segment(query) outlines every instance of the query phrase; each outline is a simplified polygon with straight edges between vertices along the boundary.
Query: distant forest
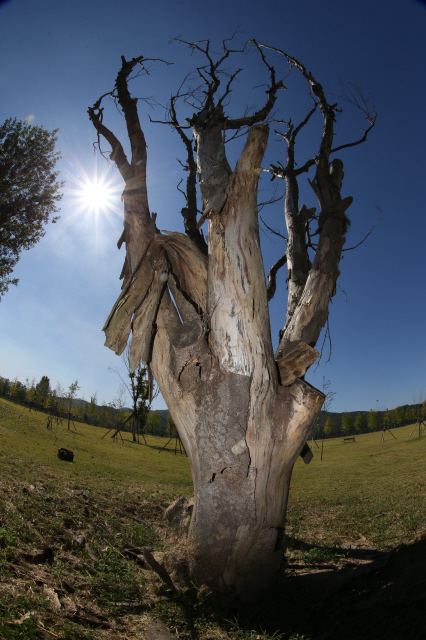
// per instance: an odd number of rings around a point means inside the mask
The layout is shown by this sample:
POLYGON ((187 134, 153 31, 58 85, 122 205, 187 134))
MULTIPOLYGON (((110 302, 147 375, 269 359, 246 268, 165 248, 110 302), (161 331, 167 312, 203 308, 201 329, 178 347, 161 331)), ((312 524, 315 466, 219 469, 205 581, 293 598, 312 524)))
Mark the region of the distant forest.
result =
MULTIPOLYGON (((132 409, 125 406, 125 390, 121 387, 116 397, 108 403, 98 404, 97 393, 93 395, 89 401, 77 398, 79 387, 77 380, 66 389, 59 384, 52 390, 48 376, 42 376, 39 382, 25 380, 24 384, 16 378, 12 381, 0 375, 0 396, 12 401, 46 413, 50 417, 81 422, 105 428, 132 432, 133 427, 132 416, 132 409)), ((174 427, 167 410, 150 411, 149 404, 146 411, 138 412, 138 432, 161 436, 172 435, 174 427)))
POLYGON ((409 424, 415 423, 418 419, 422 420, 426 420, 426 400, 422 403, 418 403, 402 405, 390 410, 380 411, 371 410, 369 411, 356 411, 339 413, 328 411, 321 411, 311 435, 315 438, 332 438, 342 436, 347 436, 381 430, 385 427, 389 429, 409 424))
MULTIPOLYGON (((38 382, 26 380, 24 384, 17 379, 12 381, 0 376, 0 397, 43 411, 48 415, 107 428, 132 432, 132 409, 124 406, 125 391, 121 389, 116 398, 108 403, 98 404, 96 392, 89 401, 76 398, 79 388, 77 380, 66 389, 59 384, 52 390, 48 376, 43 376, 38 382)), ((356 411, 339 413, 326 410, 321 411, 310 436, 316 439, 355 435, 355 434, 402 426, 426 419, 426 400, 421 403, 408 404, 384 411, 356 411)), ((174 435, 174 426, 168 410, 150 411, 149 405, 146 411, 139 414, 139 433, 148 433, 154 435, 174 435)))

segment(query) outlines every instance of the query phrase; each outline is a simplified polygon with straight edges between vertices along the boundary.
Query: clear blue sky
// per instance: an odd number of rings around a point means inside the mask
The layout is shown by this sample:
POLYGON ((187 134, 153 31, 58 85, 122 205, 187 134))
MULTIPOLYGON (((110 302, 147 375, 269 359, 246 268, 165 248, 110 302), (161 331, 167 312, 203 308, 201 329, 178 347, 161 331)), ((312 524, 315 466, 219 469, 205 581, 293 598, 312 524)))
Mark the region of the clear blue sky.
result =
MULTIPOLYGON (((0 118, 34 116, 30 122, 50 129, 59 128, 60 171, 66 183, 60 222, 47 228, 46 236, 36 247, 24 253, 13 274, 20 279, 18 287, 12 287, 0 303, 0 375, 22 380, 49 376, 54 387, 58 381, 66 387, 77 378, 87 400, 97 390, 99 401, 110 401, 117 393, 119 381, 107 368, 121 366, 121 360, 104 346, 103 324, 120 290, 119 276, 124 256, 116 247, 122 224, 119 198, 114 211, 104 214, 76 200, 75 191, 82 176, 108 171, 107 161, 93 153, 94 131, 87 117, 87 107, 113 86, 121 55, 159 57, 175 62, 173 67, 156 66, 148 81, 134 84, 136 96, 151 95, 164 104, 192 63, 184 47, 168 40, 181 34, 185 40, 222 39, 239 26, 241 41, 254 38, 281 48, 303 61, 327 90, 338 92, 338 80, 357 82, 374 96, 379 120, 367 143, 341 154, 345 164, 344 196, 352 195, 355 201, 349 211, 352 224, 346 247, 358 243, 378 219, 377 204, 383 210, 383 222, 358 250, 345 252, 339 282, 348 299, 339 290, 331 306, 330 322, 333 346, 331 362, 327 363, 328 348, 318 369, 307 378, 319 388, 325 375, 336 394, 332 409, 336 411, 392 407, 417 400, 426 389, 425 305, 425 164, 426 132, 425 118, 426 6, 414 0, 359 0, 352 2, 307 0, 233 1, 158 0, 149 2, 129 0, 75 0, 67 3, 54 0, 12 0, 0 4, 0 118)), ((141 117, 148 144, 148 185, 151 210, 157 211, 160 229, 182 229, 179 212, 183 202, 175 188, 181 174, 176 159, 184 151, 176 135, 147 121, 148 109, 141 104, 141 117)), ((235 90, 235 115, 252 102, 251 87, 265 81, 260 64, 255 63, 235 90)), ((274 342, 284 322, 286 295, 283 274, 271 310, 274 342)), ((363 121, 350 111, 339 119, 339 142, 354 140, 363 121)), ((301 118, 306 92, 299 84, 299 97, 287 91, 281 117, 301 118)), ((277 238, 263 237, 266 269, 285 250, 277 238)), ((281 204, 264 212, 269 224, 284 231, 281 204)), ((264 165, 284 159, 284 146, 274 146, 271 139, 264 165)), ((112 107, 107 121, 124 139, 123 124, 112 107)), ((302 202, 315 207, 314 195, 302 185, 302 202)), ((121 189, 117 174, 109 169, 108 176, 121 189)), ((308 152, 310 140, 303 140, 299 150, 308 152)), ((151 117, 163 118, 160 108, 151 117)), ((166 408, 159 398, 155 408, 166 408)), ((262 186, 270 186, 266 174, 262 186)))

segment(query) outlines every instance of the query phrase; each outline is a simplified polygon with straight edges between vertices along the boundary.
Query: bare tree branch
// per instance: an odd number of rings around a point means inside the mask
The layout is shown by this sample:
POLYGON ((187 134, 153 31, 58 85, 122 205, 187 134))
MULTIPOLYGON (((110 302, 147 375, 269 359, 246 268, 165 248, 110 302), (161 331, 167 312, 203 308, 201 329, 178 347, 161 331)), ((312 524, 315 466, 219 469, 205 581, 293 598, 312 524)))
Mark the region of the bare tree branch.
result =
POLYGON ((268 273, 267 299, 269 301, 274 297, 276 290, 276 277, 277 273, 282 266, 287 262, 287 256, 285 253, 270 269, 268 273))
POLYGON ((266 92, 267 96, 267 99, 263 107, 252 115, 226 121, 226 129, 239 129, 244 126, 251 126, 265 120, 272 110, 277 98, 277 93, 279 89, 286 89, 282 81, 283 80, 276 81, 275 68, 269 65, 260 47, 254 39, 253 39, 248 42, 252 42, 259 52, 263 62, 267 68, 270 74, 270 84, 266 92))
POLYGON ((363 132, 363 136, 358 140, 351 143, 344 144, 332 149, 330 153, 334 153, 342 149, 352 147, 365 142, 368 134, 375 125, 377 118, 377 113, 373 99, 370 94, 366 98, 363 93, 361 87, 357 84, 350 83, 346 85, 341 82, 342 91, 343 95, 335 95, 338 97, 355 106, 364 113, 366 118, 370 125, 367 129, 359 129, 363 132), (369 101, 371 101, 371 106, 369 105, 369 101))
POLYGON ((363 239, 363 240, 359 242, 359 243, 352 247, 348 247, 348 248, 342 250, 342 252, 351 250, 355 249, 365 242, 365 241, 376 227, 380 224, 383 218, 383 214, 379 206, 377 204, 377 209, 379 210, 380 214, 380 220, 374 225, 363 239))
POLYGON ((273 229, 265 223, 265 222, 261 216, 259 216, 262 222, 267 229, 272 233, 280 237, 285 241, 288 242, 288 239, 279 232, 273 229))
POLYGON ((203 92, 205 96, 203 104, 203 110, 212 111, 216 108, 222 105, 224 100, 230 92, 230 87, 233 81, 240 71, 239 69, 232 75, 228 74, 219 68, 231 53, 243 53, 244 50, 230 49, 225 45, 226 40, 222 40, 223 53, 215 63, 210 52, 210 40, 204 40, 192 43, 184 40, 179 37, 173 39, 189 46, 193 51, 196 50, 203 54, 208 59, 208 64, 197 68, 196 71, 207 87, 207 90, 203 92), (229 79, 224 93, 215 106, 214 99, 220 85, 220 75, 227 75, 229 79))
MULTIPOLYGON (((336 104, 331 104, 327 101, 323 88, 302 63, 282 50, 264 45, 259 46, 276 52, 285 57, 290 64, 298 69, 306 80, 313 98, 317 100, 323 117, 323 130, 318 152, 315 157, 316 171, 314 179, 309 181, 318 199, 320 206, 318 221, 319 240, 312 267, 309 258, 306 237, 309 227, 310 212, 304 206, 297 212, 298 189, 294 167, 294 149, 288 144, 286 172, 284 172, 287 187, 286 192, 286 219, 289 236, 287 253, 288 271, 288 301, 286 321, 275 358, 280 358, 291 346, 291 342, 296 339, 301 339, 310 345, 314 346, 327 319, 329 301, 335 292, 344 238, 349 222, 345 212, 352 202, 352 198, 348 197, 342 200, 340 192, 343 178, 343 163, 339 158, 329 162, 334 132, 335 113, 338 109, 336 104), (315 308, 315 320, 312 319, 315 308)), ((291 124, 289 124, 287 136, 291 143, 291 124)), ((310 167, 305 165, 300 169, 305 170, 310 167)))
POLYGON ((329 356, 326 362, 326 364, 331 361, 332 348, 332 344, 331 335, 328 317, 327 316, 326 325, 326 330, 324 334, 324 338, 322 343, 320 352, 320 356, 318 360, 314 369, 315 372, 321 363, 324 347, 328 336, 329 342, 329 356))
POLYGON ((114 161, 122 176, 125 183, 131 176, 131 167, 124 152, 122 145, 116 137, 103 123, 103 108, 100 107, 102 99, 107 95, 112 95, 110 94, 103 94, 94 105, 93 107, 89 107, 88 111, 89 117, 96 129, 98 140, 98 146, 100 150, 100 134, 104 137, 110 145, 112 150, 109 158, 114 161))
POLYGON ((187 162, 186 169, 188 173, 186 184, 186 191, 185 195, 186 201, 186 207, 182 208, 181 212, 184 220, 185 232, 194 242, 203 253, 207 256, 207 244, 201 231, 197 226, 197 212, 198 214, 196 185, 197 177, 197 165, 194 156, 192 142, 184 132, 182 127, 180 127, 177 118, 175 105, 178 95, 170 97, 170 124, 178 133, 185 146, 187 154, 187 162))

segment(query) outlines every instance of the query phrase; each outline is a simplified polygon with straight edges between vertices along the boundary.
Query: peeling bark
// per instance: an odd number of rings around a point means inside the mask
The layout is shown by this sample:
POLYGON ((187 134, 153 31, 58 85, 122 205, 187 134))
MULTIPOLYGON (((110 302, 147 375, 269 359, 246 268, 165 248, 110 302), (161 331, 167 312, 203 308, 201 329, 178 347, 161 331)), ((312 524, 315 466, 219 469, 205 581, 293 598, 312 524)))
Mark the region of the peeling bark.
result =
POLYGON ((260 246, 257 215, 257 187, 260 171, 260 164, 267 145, 269 129, 266 125, 256 125, 250 131, 244 148, 231 178, 227 194, 228 200, 221 214, 212 216, 209 223, 208 305, 208 310, 211 317, 211 345, 223 369, 246 375, 252 375, 260 359, 266 358, 267 367, 273 371, 273 354, 263 261, 260 246))

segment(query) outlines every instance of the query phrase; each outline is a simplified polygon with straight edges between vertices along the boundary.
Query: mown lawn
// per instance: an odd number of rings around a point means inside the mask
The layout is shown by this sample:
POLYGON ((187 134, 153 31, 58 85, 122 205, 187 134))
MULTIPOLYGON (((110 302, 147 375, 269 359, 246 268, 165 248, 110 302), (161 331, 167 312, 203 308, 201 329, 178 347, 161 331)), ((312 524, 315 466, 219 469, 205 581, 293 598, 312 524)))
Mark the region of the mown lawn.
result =
POLYGON ((131 443, 129 434, 123 434, 124 442, 114 442, 104 429, 78 423, 69 431, 65 422, 46 429, 47 416, 0 399, 0 636, 1 640, 50 638, 111 640, 144 638, 143 631, 151 619, 160 619, 179 638, 258 640, 281 638, 285 640, 336 640, 426 638, 424 619, 426 558, 425 473, 426 435, 406 441, 413 427, 394 429, 395 441, 388 433, 383 443, 379 432, 356 437, 356 444, 342 444, 342 439, 324 441, 323 461, 314 443, 314 458, 309 466, 298 460, 293 473, 287 525, 287 565, 273 595, 249 609, 235 608, 235 603, 215 602, 191 584, 183 596, 174 597, 145 563, 140 550, 147 546, 160 562, 173 543, 164 519, 164 510, 179 494, 192 495, 192 483, 187 457, 174 454, 173 442, 165 451, 158 452, 168 440, 147 436, 147 445, 131 443), (56 458, 59 446, 74 451, 74 463, 67 463, 56 458))
POLYGON ((287 533, 292 536, 336 546, 351 541, 366 546, 389 549, 402 542, 408 543, 418 536, 426 533, 426 432, 419 438, 417 428, 408 442, 413 425, 391 430, 395 439, 386 431, 383 443, 381 431, 355 437, 355 443, 343 444, 343 438, 325 440, 322 461, 321 452, 314 443, 314 458, 308 466, 299 458, 294 469, 289 504, 287 533))

